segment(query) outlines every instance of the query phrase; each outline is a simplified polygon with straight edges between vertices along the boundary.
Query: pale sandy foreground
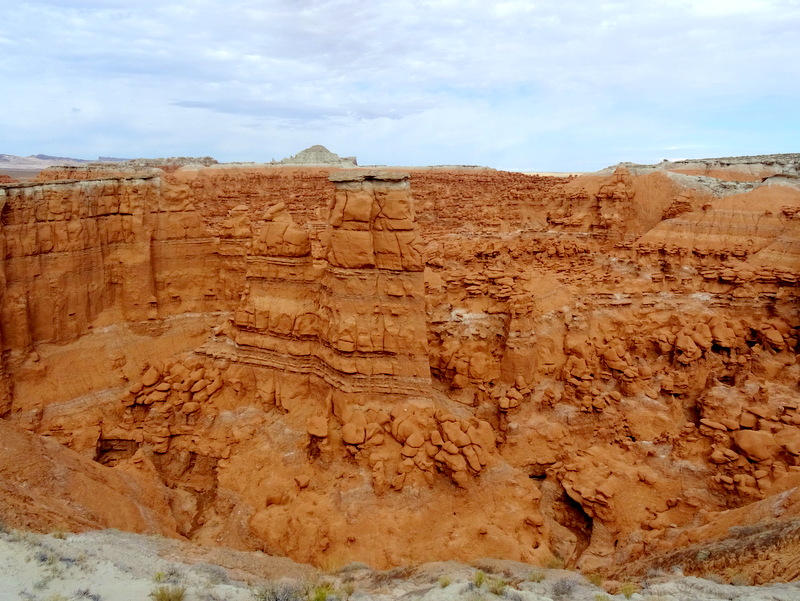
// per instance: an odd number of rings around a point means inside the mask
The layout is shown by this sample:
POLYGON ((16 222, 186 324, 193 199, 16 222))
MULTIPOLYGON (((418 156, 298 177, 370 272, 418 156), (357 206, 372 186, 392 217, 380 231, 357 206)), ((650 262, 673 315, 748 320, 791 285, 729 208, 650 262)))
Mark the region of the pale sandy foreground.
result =
POLYGON ((800 597, 800 583, 755 587, 726 585, 695 577, 653 576, 650 582, 593 584, 576 572, 557 569, 544 569, 512 561, 480 560, 470 565, 455 562, 433 563, 378 572, 358 563, 327 572, 259 552, 241 552, 217 548, 207 548, 169 539, 106 530, 85 533, 45 535, 0 528, 0 600, 61 601, 144 601, 152 597, 158 600, 157 591, 185 590, 184 601, 315 601, 353 599, 447 601, 461 599, 472 601, 549 601, 553 600, 604 601, 629 599, 647 601, 712 601, 723 599, 745 601, 797 601, 800 597))

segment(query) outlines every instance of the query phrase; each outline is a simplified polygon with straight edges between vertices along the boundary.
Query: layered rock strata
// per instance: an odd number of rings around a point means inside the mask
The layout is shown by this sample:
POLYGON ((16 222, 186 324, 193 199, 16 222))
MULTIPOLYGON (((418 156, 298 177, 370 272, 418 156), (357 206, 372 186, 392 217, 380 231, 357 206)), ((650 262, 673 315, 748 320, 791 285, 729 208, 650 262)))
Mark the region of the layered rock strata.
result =
MULTIPOLYGON (((63 345, 80 340, 89 333, 97 333, 126 324, 160 321, 189 314, 205 314, 232 309, 242 287, 241 280, 221 289, 218 282, 225 279, 216 244, 188 199, 185 186, 163 184, 158 177, 142 176, 109 178, 8 185, 0 188, 0 204, 2 211, 3 285, 0 328, 4 351, 4 368, 7 374, 2 406, 8 412, 13 400, 20 408, 47 404, 49 399, 62 398, 67 389, 77 397, 95 391, 102 381, 107 386, 128 375, 124 366, 129 353, 118 345, 105 345, 104 359, 118 367, 70 373, 70 361, 82 362, 77 356, 67 360, 68 350, 58 366, 38 361, 49 345, 63 345), (43 370, 51 370, 55 381, 65 378, 56 388, 42 381, 43 370)), ((170 345, 163 352, 174 352, 175 347, 170 345)))
MULTIPOLYGON (((421 560, 499 556, 533 562, 560 561, 589 571, 623 565, 647 570, 647 557, 698 543, 716 524, 741 524, 757 501, 771 508, 799 481, 797 223, 800 205, 791 177, 747 185, 655 170, 640 175, 634 167, 567 180, 479 170, 412 170, 413 207, 406 179, 398 173, 344 172, 329 181, 331 169, 245 166, 182 169, 141 180, 137 237, 36 258, 6 256, 2 327, 9 419, 115 469, 132 470, 167 485, 175 533, 204 542, 290 555, 318 563, 361 560, 380 567, 421 560), (74 294, 66 285, 83 278, 116 292, 99 313, 76 312, 63 318, 73 333, 51 341, 39 325, 35 338, 18 335, 16 323, 45 322, 49 306, 41 298, 14 311, 8 290, 32 289, 51 274, 64 274, 60 286, 50 288, 55 303, 74 294), (127 298, 129 274, 150 300, 142 313, 139 291, 127 298), (119 265, 148 265, 120 273, 119 265)), ((73 219, 37 218, 46 189, 74 194, 70 214, 108 184, 107 197, 130 196, 128 179, 5 186, 3 239, 29 246, 19 216, 29 197, 34 222, 64 227, 73 219)))
POLYGON ((270 207, 257 227, 247 258, 246 292, 235 314, 232 338, 242 350, 253 355, 249 361, 300 373, 314 373, 342 392, 426 394, 430 387, 425 328, 422 248, 416 230, 406 174, 366 172, 331 175, 337 186, 334 201, 329 209, 328 230, 323 234, 327 264, 314 265, 308 233, 296 224, 283 203, 270 207))

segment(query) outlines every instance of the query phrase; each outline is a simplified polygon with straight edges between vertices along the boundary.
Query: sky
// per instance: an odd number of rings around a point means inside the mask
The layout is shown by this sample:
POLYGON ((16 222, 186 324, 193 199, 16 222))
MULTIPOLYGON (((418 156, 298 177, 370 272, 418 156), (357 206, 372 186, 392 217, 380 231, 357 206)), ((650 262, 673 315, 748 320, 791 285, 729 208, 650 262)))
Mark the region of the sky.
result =
POLYGON ((530 171, 592 171, 623 161, 651 163, 666 159, 800 152, 800 0, 564 0, 547 2, 514 0, 262 0, 258 1, 82 0, 23 1, 0 0, 0 153, 20 155, 43 154, 93 159, 99 156, 133 157, 212 156, 221 162, 278 160, 318 143, 343 156, 357 156, 360 164, 422 165, 461 164, 530 171))

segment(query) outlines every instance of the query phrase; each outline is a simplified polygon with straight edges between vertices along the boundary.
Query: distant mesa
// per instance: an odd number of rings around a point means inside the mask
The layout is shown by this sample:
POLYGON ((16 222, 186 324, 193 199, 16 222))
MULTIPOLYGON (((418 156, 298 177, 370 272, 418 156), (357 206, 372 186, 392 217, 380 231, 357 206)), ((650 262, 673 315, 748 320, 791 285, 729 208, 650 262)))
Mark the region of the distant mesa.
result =
POLYGON ((358 167, 356 157, 342 157, 330 151, 322 145, 314 145, 302 151, 291 157, 279 161, 278 164, 292 165, 315 165, 345 167, 358 167))
MULTIPOLYGON (((202 157, 174 157, 152 158, 141 158, 126 160, 122 159, 120 166, 134 168, 179 168, 192 165, 209 167, 208 166, 219 164, 217 160, 209 156, 202 157)), ((99 162, 113 162, 117 159, 101 160, 99 162)))
POLYGON ((81 159, 77 159, 66 157, 55 156, 42 154, 38 154, 36 155, 32 155, 31 159, 32 158, 38 159, 46 161, 58 161, 77 162, 84 163, 89 161, 81 159))

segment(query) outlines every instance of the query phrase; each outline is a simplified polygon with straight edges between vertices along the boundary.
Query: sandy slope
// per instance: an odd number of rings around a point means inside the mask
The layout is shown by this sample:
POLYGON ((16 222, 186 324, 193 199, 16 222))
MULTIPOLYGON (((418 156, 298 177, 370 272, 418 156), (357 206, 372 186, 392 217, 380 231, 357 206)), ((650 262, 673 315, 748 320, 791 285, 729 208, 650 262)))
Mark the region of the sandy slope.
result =
MULTIPOLYGON (((626 599, 618 583, 604 582, 601 589, 577 573, 558 569, 543 569, 515 562, 483 559, 470 566, 453 562, 437 563, 379 572, 357 563, 329 573, 282 558, 216 548, 212 549, 160 537, 138 535, 111 530, 62 535, 42 535, 0 528, 0 600, 23 599, 33 601, 142 601, 161 587, 184 588, 186 601, 299 601, 328 582, 331 588, 329 599, 376 600, 453 601, 457 599, 526 601, 626 599), (290 593, 289 599, 280 600, 266 592, 278 588, 290 593), (485 574, 485 583, 476 587, 478 572, 485 574)), ((736 587, 698 578, 662 577, 647 583, 635 583, 634 601, 706 601, 732 598, 741 601, 797 601, 800 597, 799 584, 778 584, 767 587, 736 587)))

